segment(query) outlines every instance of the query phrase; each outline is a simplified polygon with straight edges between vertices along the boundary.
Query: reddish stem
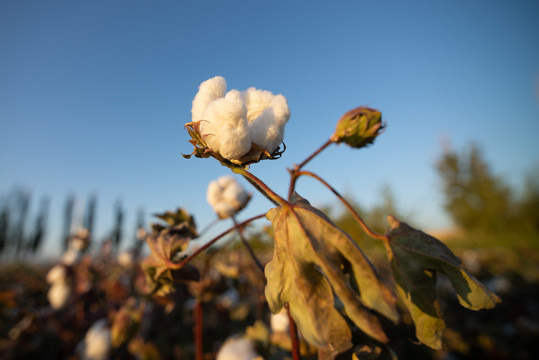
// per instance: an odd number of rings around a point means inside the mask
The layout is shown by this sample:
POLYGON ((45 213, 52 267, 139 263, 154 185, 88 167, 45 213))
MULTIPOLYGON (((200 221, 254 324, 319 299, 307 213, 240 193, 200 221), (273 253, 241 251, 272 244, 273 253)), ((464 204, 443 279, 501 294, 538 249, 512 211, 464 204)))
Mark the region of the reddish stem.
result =
POLYGON ((320 153, 326 148, 334 142, 330 139, 327 141, 318 149, 309 156, 301 163, 298 165, 294 165, 294 168, 290 170, 291 177, 289 189, 288 198, 290 200, 295 188, 295 184, 297 180, 298 176, 298 172, 310 161, 316 156, 320 153))
POLYGON ((285 306, 288 315, 289 321, 289 330, 291 338, 292 346, 292 352, 293 360, 301 360, 300 351, 299 340, 298 335, 297 326, 294 320, 291 315, 290 310, 288 302, 285 306))
POLYGON ((246 220, 231 228, 223 232, 216 237, 211 240, 207 243, 199 248, 190 255, 178 263, 171 262, 167 263, 168 268, 173 269, 179 269, 189 263, 193 258, 197 256, 211 246, 217 241, 229 233, 236 229, 244 226, 251 222, 260 218, 265 217, 265 214, 262 214, 255 216, 246 220))
POLYGON ((309 171, 300 171, 296 173, 298 178, 303 175, 307 175, 316 179, 320 182, 336 195, 339 199, 351 213, 362 228, 366 234, 373 238, 384 241, 385 244, 389 241, 388 236, 377 233, 370 229, 350 203, 343 198, 330 184, 317 175, 309 171))
MULTIPOLYGON (((254 261, 258 269, 262 272, 262 276, 265 276, 264 269, 264 267, 256 256, 255 252, 249 244, 245 237, 244 238, 243 232, 241 227, 238 227, 237 229, 241 240, 244 245, 247 249, 250 255, 254 261)), ((234 216, 231 217, 236 228, 238 224, 234 216)))

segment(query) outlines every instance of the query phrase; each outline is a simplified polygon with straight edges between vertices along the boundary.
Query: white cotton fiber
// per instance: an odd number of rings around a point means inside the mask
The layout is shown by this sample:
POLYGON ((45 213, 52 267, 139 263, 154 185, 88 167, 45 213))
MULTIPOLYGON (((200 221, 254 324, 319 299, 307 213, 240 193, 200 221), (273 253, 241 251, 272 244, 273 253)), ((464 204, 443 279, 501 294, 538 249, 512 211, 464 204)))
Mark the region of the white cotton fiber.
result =
POLYGON ((284 135, 284 127, 290 116, 288 105, 286 99, 281 95, 276 95, 273 99, 268 107, 255 119, 249 123, 249 128, 252 142, 265 149, 271 154, 281 143, 284 135))
POLYGON ((252 341, 246 338, 231 338, 227 339, 220 349, 217 355, 216 360, 252 360, 261 358, 256 352, 253 345, 252 341))
POLYGON ((196 95, 192 103, 192 121, 198 121, 203 119, 202 115, 205 110, 210 103, 214 100, 223 97, 225 94, 227 85, 225 79, 220 76, 216 76, 216 77, 209 79, 200 84, 198 93, 196 95))
POLYGON ((50 304, 54 309, 60 309, 64 307, 67 303, 72 293, 70 286, 66 282, 60 281, 62 282, 56 282, 52 285, 47 294, 47 297, 50 304))
POLYGON ((271 103, 274 97, 274 96, 270 91, 262 90, 252 87, 243 92, 243 97, 245 104, 247 108, 247 118, 248 122, 255 120, 271 103))
POLYGON ((56 265, 50 269, 46 276, 46 281, 50 284, 58 283, 61 282, 65 282, 67 272, 65 267, 59 264, 56 265))

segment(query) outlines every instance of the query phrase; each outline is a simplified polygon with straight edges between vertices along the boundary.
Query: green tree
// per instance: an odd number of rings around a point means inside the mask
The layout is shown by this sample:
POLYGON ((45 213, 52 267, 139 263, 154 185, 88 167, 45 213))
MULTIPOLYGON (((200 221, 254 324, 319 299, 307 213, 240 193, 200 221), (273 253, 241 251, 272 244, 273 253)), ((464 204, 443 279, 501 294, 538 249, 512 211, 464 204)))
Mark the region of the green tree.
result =
POLYGON ((459 153, 451 149, 446 149, 437 162, 437 169, 442 182, 443 191, 445 196, 445 208, 452 217, 456 224, 469 231, 482 231, 489 232, 507 229, 510 222, 514 217, 511 210, 510 189, 504 184, 502 180, 493 174, 485 160, 477 144, 472 144, 459 153))

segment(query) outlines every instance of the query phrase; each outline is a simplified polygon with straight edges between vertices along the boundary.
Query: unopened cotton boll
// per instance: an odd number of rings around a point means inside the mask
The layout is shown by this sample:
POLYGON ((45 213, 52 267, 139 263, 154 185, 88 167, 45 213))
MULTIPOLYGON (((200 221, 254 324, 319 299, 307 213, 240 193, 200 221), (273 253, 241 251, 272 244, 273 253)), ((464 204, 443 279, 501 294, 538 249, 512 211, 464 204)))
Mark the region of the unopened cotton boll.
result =
POLYGON ((104 360, 108 359, 112 343, 110 329, 106 319, 100 319, 93 324, 87 332, 84 341, 83 353, 82 358, 86 360, 104 360))
POLYGON ((246 338, 231 338, 226 340, 220 349, 217 355, 216 360, 247 360, 262 359, 256 352, 253 345, 252 341, 246 338))
POLYGON ((62 309, 68 302, 71 296, 72 292, 71 288, 66 282, 60 281, 62 282, 55 282, 48 291, 47 296, 49 302, 52 308, 57 309, 62 309))

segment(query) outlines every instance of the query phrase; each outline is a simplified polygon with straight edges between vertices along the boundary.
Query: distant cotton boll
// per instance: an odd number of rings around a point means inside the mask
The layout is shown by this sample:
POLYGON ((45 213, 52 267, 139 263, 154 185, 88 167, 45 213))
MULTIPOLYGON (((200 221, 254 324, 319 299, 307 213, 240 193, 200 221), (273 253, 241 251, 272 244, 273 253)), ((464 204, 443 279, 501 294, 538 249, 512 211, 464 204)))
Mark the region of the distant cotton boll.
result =
POLYGON ((218 179, 211 182, 208 186, 206 197, 208 202, 219 217, 223 219, 231 216, 235 214, 245 206, 251 197, 238 182, 231 176, 223 176, 218 179))
POLYGON ((125 252, 121 252, 118 256, 118 262, 120 265, 121 266, 125 268, 129 268, 133 265, 134 261, 133 258, 133 254, 129 251, 123 251, 125 252))
POLYGON ((46 276, 46 281, 50 284, 58 283, 61 282, 65 282, 66 274, 67 274, 66 269, 64 266, 58 264, 56 265, 50 269, 46 276))
POLYGON ((71 296, 72 291, 69 285, 64 282, 55 282, 48 291, 47 296, 49 302, 53 309, 62 309, 68 302, 71 296))
POLYGON ((216 99, 221 98, 225 95, 226 90, 227 86, 226 81, 223 77, 217 76, 208 80, 207 80, 200 84, 198 93, 196 95, 192 103, 192 121, 196 121, 203 120, 203 113, 211 102, 216 99))
POLYGON ((247 360, 262 359, 255 351, 253 343, 249 339, 245 338, 232 338, 225 341, 225 342, 220 349, 217 355, 216 360, 247 360))
POLYGON ((69 248, 65 253, 62 258, 63 263, 67 265, 73 265, 77 263, 81 260, 82 256, 81 252, 72 248, 69 248))
POLYGON ((86 244, 84 240, 80 238, 76 237, 69 242, 69 248, 77 251, 81 251, 85 249, 86 248, 86 244))
POLYGON ((110 328, 108 327, 108 323, 106 319, 100 319, 93 324, 87 332, 84 341, 84 352, 82 358, 86 360, 104 360, 108 359, 112 344, 111 339, 110 328))
POLYGON ((289 318, 287 312, 287 311, 284 307, 280 312, 276 314, 272 314, 270 320, 270 325, 273 332, 288 332, 290 323, 289 322, 289 318))

